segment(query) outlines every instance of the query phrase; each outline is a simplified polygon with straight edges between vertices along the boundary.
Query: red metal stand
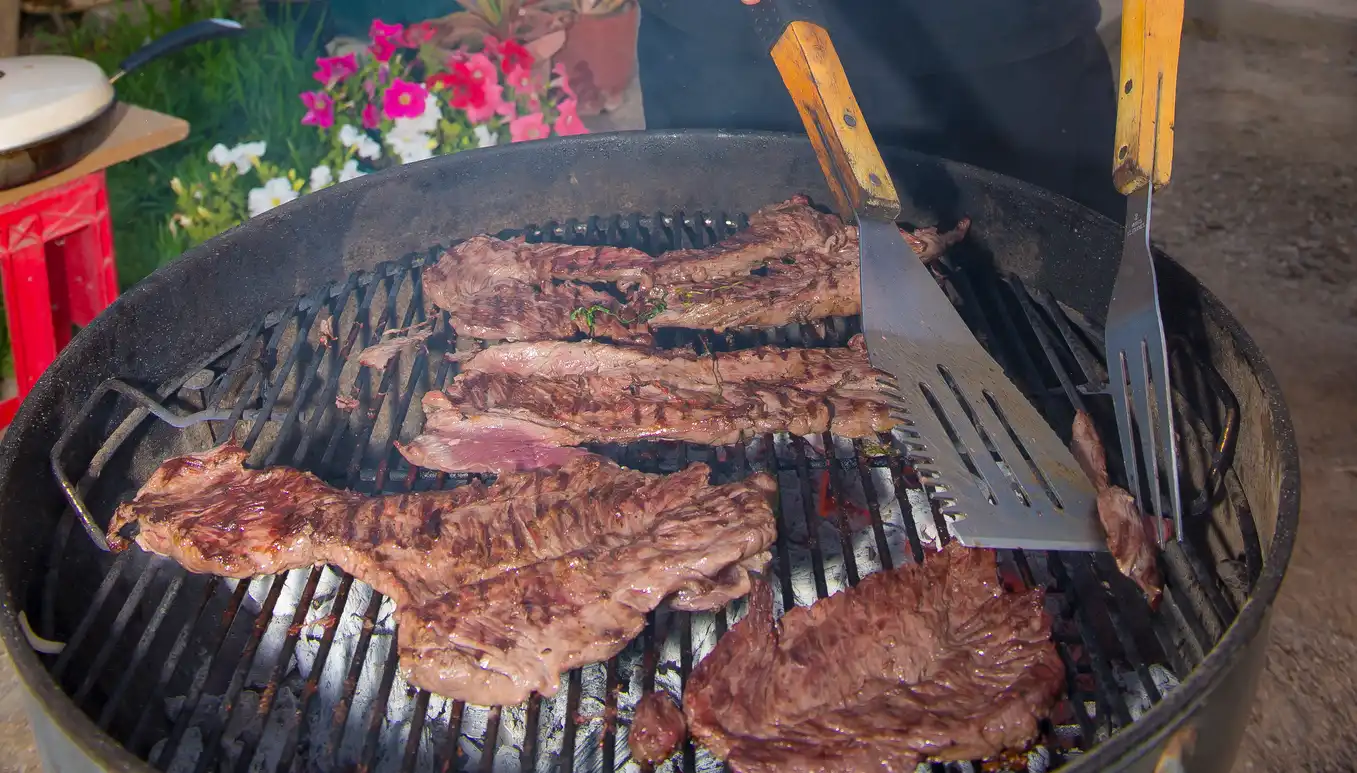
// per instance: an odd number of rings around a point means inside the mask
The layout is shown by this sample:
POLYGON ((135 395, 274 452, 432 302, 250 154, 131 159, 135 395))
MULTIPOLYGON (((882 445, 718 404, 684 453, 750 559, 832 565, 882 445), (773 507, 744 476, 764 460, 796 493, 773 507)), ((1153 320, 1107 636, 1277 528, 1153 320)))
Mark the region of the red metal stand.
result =
POLYGON ((0 428, 9 424, 22 399, 72 335, 74 326, 87 325, 118 296, 118 285, 104 171, 98 171, 0 208, 0 270, 19 397, 0 402, 0 428))

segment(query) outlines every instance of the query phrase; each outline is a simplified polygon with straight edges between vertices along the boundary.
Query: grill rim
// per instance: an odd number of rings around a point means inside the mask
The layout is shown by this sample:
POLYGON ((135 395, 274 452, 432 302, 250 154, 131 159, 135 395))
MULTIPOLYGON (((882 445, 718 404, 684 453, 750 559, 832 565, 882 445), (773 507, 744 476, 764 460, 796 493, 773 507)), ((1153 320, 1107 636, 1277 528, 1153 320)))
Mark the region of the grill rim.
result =
MULTIPOLYGON (((480 167, 490 168, 507 157, 549 169, 569 169, 575 159, 662 154, 690 145, 702 152, 780 154, 814 164, 808 141, 795 135, 755 132, 684 131, 628 133, 549 141, 444 157, 380 174, 288 205, 193 249, 120 297, 113 306, 77 336, 35 386, 0 444, 0 491, 16 483, 16 461, 45 468, 46 455, 34 452, 21 459, 20 446, 50 447, 60 426, 103 379, 78 372, 89 359, 105 359, 125 326, 148 328, 141 314, 166 302, 177 288, 192 287, 205 277, 229 275, 232 268, 256 259, 257 242, 283 244, 306 228, 308 209, 361 206, 365 197, 398 181, 427 191, 438 183, 474 183, 480 167)), ((1269 429, 1280 465, 1275 527, 1261 574, 1247 602, 1205 659, 1173 690, 1138 720, 1063 769, 1074 771, 1117 769, 1141 759, 1197 710, 1258 646, 1294 547, 1300 507, 1299 453, 1291 419, 1276 378, 1257 345, 1220 300, 1163 252, 1155 251, 1160 270, 1175 293, 1198 299, 1202 312, 1227 334, 1265 397, 1269 429)), ((23 606, 0 571, 0 633, 23 684, 35 735, 44 759, 53 759, 66 750, 51 748, 53 730, 93 763, 106 769, 137 772, 154 770, 99 728, 54 681, 18 629, 17 613, 23 606)), ((889 152, 893 170, 905 166, 944 172, 1075 217, 1103 232, 1120 232, 1112 222, 1055 195, 989 172, 913 153, 889 152)), ((227 327, 209 321, 190 330, 174 329, 175 335, 202 340, 177 345, 208 353, 243 326, 227 327)), ((373 246, 365 243, 343 255, 343 266, 378 263, 366 254, 373 246)), ((543 184, 568 201, 577 182, 557 179, 543 184)), ((173 366, 153 356, 135 366, 164 370, 173 366)), ((261 281, 254 277, 239 283, 254 288, 261 281)), ((143 376, 161 382, 167 374, 160 372, 143 376)), ((305 279, 314 287, 329 276, 305 279)), ((1070 288, 1040 282, 1053 291, 1070 288)), ((302 265, 290 264, 297 274, 306 273, 302 265)), ((493 230, 498 223, 489 221, 481 230, 493 230)), ((620 211, 645 211, 641 204, 620 211)), ((382 257, 401 251, 394 246, 382 257)), ((61 497, 52 485, 54 502, 61 497)), ((534 205, 540 211, 553 205, 534 205)))

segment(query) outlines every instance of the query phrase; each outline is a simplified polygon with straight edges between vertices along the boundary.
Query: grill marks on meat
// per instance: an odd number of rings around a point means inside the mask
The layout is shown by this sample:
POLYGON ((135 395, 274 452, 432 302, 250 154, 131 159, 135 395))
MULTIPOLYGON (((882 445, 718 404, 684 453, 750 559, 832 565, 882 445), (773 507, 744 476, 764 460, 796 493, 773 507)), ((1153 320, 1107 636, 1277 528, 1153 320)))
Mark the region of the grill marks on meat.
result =
POLYGON ((134 500, 117 508, 108 533, 115 551, 128 547, 120 531, 136 522, 136 542, 145 550, 172 558, 191 571, 243 578, 329 562, 396 601, 401 656, 414 684, 452 698, 484 704, 517 703, 534 690, 553 695, 563 669, 611 657, 639 631, 646 613, 668 595, 679 594, 691 609, 711 610, 726 604, 732 587, 749 586, 748 571, 762 570, 776 532, 769 499, 776 486, 766 474, 722 486, 708 485, 709 468, 698 463, 668 477, 635 472, 593 455, 573 457, 557 470, 503 474, 493 486, 476 482, 448 491, 370 497, 330 487, 311 474, 288 468, 246 469, 247 451, 230 445, 162 463, 134 500))
POLYGON ((848 771, 911 770, 923 759, 950 761, 986 758, 1028 745, 1063 689, 1063 667, 1053 643, 1040 589, 1008 594, 998 582, 993 551, 966 549, 953 542, 920 565, 907 565, 867 577, 855 587, 774 620, 771 591, 766 585, 754 590, 748 616, 737 624, 695 668, 685 689, 684 710, 690 733, 714 754, 742 773, 769 771, 848 771))
POLYGON ((628 746, 633 758, 642 764, 657 765, 668 759, 686 736, 686 724, 682 713, 668 693, 661 691, 646 693, 637 704, 628 735, 628 746))
POLYGON ((1166 536, 1173 534, 1171 523, 1165 519, 1143 515, 1132 495, 1124 489, 1110 483, 1104 447, 1090 416, 1079 410, 1074 420, 1071 449, 1076 459, 1098 492, 1097 503, 1098 516, 1106 534, 1108 547, 1120 571, 1140 587, 1152 608, 1157 606, 1162 595, 1162 578, 1158 567, 1157 529, 1162 527, 1166 536))
MULTIPOLYGON (((664 327, 718 330, 780 325, 860 312, 857 230, 835 216, 816 211, 802 195, 754 212, 748 227, 708 248, 675 250, 654 258, 636 249, 540 243, 476 236, 449 250, 422 275, 427 298, 450 314, 459 335, 495 340, 526 341, 569 339, 580 334, 622 342, 648 344, 651 330, 664 327)), ((903 234, 922 261, 931 262, 964 237, 970 222, 964 220, 952 232, 940 233, 934 227, 903 234)))
POLYGON ((649 335, 643 327, 633 332, 617 315, 625 315, 624 304, 608 293, 583 283, 555 281, 573 277, 571 270, 577 265, 650 259, 646 254, 629 248, 576 246, 560 244, 529 244, 521 239, 505 240, 485 235, 475 236, 446 251, 436 264, 425 269, 422 278, 426 298, 451 315, 453 327, 459 335, 492 340, 541 340, 567 338, 590 331, 590 324, 576 313, 576 309, 598 307, 614 312, 594 314, 593 334, 622 341, 649 342, 649 335))
POLYGON ((643 532, 630 534, 628 539, 598 539, 588 548, 502 574, 474 586, 467 586, 433 602, 414 606, 401 615, 397 638, 410 670, 410 681, 443 696, 479 704, 509 704, 524 701, 534 692, 553 697, 566 670, 612 657, 644 629, 647 614, 667 597, 755 556, 764 555, 777 535, 769 501, 777 486, 768 475, 758 475, 723 487, 683 486, 643 532))
POLYGON ((848 438, 873 437, 898 425, 876 383, 879 373, 870 367, 860 335, 842 349, 789 349, 769 347, 703 356, 690 351, 649 351, 588 341, 507 344, 490 348, 466 360, 462 371, 444 393, 429 393, 423 401, 427 419, 422 434, 401 449, 409 461, 420 466, 448 471, 516 468, 552 454, 551 447, 598 443, 625 443, 643 439, 666 439, 713 445, 733 444, 748 436, 772 432, 812 434, 828 431, 848 438))

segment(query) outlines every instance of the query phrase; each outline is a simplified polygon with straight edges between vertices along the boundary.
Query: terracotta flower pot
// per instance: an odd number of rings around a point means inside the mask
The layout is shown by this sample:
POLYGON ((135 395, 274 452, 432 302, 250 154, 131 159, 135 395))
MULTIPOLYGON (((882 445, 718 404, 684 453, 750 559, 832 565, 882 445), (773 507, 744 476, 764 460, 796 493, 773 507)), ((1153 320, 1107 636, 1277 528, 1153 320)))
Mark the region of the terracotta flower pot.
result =
POLYGON ((592 115, 618 107, 636 72, 636 52, 639 12, 637 3, 631 2, 620 11, 606 15, 579 14, 567 32, 565 44, 555 58, 556 62, 564 65, 579 99, 579 114, 592 115))

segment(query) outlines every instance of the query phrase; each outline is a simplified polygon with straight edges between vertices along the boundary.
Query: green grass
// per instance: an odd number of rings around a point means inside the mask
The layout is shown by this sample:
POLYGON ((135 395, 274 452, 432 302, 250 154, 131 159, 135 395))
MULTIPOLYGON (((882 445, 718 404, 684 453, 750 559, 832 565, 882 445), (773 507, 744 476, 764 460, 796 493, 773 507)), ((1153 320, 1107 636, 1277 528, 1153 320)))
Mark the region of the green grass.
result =
POLYGON ((114 167, 107 172, 120 282, 125 289, 192 246, 182 234, 176 235, 166 226, 175 203, 169 180, 207 167, 206 154, 214 144, 264 139, 269 143, 266 158, 285 166, 297 166, 320 145, 316 130, 299 124, 304 111, 297 94, 313 87, 314 51, 296 52, 293 25, 269 26, 258 16, 242 18, 223 0, 175 0, 167 11, 145 6, 139 14, 124 14, 106 24, 88 20, 63 36, 46 36, 44 48, 93 60, 112 74, 121 60, 153 38, 197 20, 215 17, 237 18, 251 29, 243 36, 202 43, 146 65, 121 79, 116 88, 121 101, 177 116, 190 122, 190 136, 180 143, 114 167))

